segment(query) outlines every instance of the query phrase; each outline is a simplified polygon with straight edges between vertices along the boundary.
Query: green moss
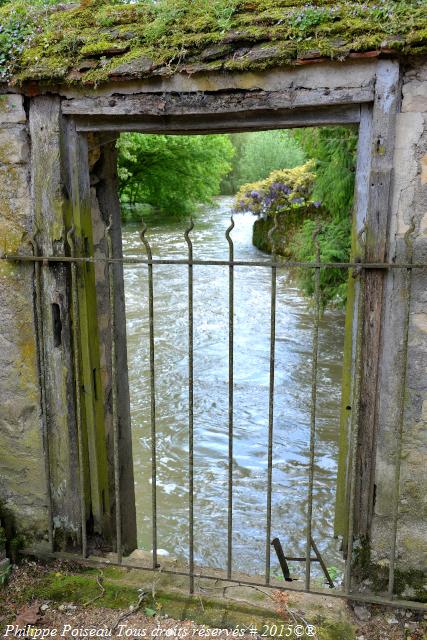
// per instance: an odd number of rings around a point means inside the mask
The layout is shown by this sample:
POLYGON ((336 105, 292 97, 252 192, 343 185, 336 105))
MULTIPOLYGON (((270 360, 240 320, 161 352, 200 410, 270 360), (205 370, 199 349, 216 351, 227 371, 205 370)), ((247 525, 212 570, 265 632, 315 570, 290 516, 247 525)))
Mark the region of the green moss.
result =
MULTIPOLYGON (((203 624, 219 626, 234 626, 239 623, 243 624, 246 620, 250 624, 255 622, 260 624, 277 621, 278 616, 268 610, 239 603, 225 604, 209 598, 198 599, 191 598, 179 592, 157 591, 154 599, 151 590, 151 583, 146 585, 147 596, 144 605, 176 619, 190 619, 203 624)), ((29 586, 22 595, 22 600, 41 599, 57 602, 72 602, 76 604, 86 604, 101 594, 97 580, 100 571, 93 569, 83 569, 80 573, 51 572, 29 586)), ((96 606, 117 609, 127 608, 138 600, 139 589, 145 586, 140 581, 138 587, 128 583, 126 570, 107 568, 103 570, 103 584, 105 591, 104 596, 96 601, 96 606)))
POLYGON ((118 52, 122 52, 122 53, 128 49, 128 45, 124 44, 119 44, 115 42, 101 39, 101 40, 92 42, 87 44, 81 48, 80 53, 86 56, 96 55, 100 55, 118 52))
POLYGON ((141 51, 152 60, 152 67, 133 68, 129 75, 136 78, 149 77, 157 67, 162 67, 162 76, 196 64, 205 71, 221 68, 228 70, 263 70, 278 65, 292 65, 300 58, 323 57, 342 60, 351 53, 385 49, 405 54, 419 54, 427 51, 427 4, 422 0, 344 1, 316 0, 309 4, 302 0, 162 0, 156 3, 149 0, 140 0, 134 4, 117 4, 112 0, 83 0, 80 7, 54 11, 39 3, 31 6, 22 0, 14 0, 0 7, 0 22, 3 28, 0 40, 0 78, 21 82, 31 80, 69 83, 78 82, 90 84, 105 82, 117 66, 137 57, 141 51), (232 44, 232 50, 225 49, 219 63, 205 67, 204 50, 214 43, 232 44), (79 70, 81 62, 91 56, 97 59, 103 55, 101 69, 79 70), (249 48, 264 43, 271 50, 269 56, 249 48))
MULTIPOLYGON (((125 569, 108 567, 103 568, 103 585, 106 592, 99 599, 100 591, 97 581, 100 572, 96 569, 84 568, 80 570, 68 570, 64 567, 61 571, 45 573, 41 572, 20 595, 17 604, 35 599, 56 602, 72 602, 78 605, 87 604, 96 599, 94 606, 116 609, 126 609, 137 602, 141 589, 147 593, 141 609, 149 608, 176 620, 187 619, 211 628, 231 628, 255 625, 261 630, 265 624, 268 628, 273 624, 281 625, 285 622, 278 614, 262 605, 246 603, 237 599, 222 600, 202 595, 195 598, 188 596, 182 591, 172 590, 170 584, 165 585, 167 590, 158 588, 153 598, 152 589, 152 576, 139 572, 136 579, 134 573, 125 569)), ((339 613, 332 611, 326 615, 320 614, 318 609, 314 608, 304 613, 307 622, 316 626, 317 636, 320 640, 354 640, 355 634, 352 625, 339 613)))
MULTIPOLYGON (((100 592, 96 579, 98 572, 95 570, 90 570, 81 574, 73 575, 64 575, 61 573, 55 573, 49 574, 39 585, 28 587, 24 597, 28 599, 36 597, 57 602, 72 602, 78 604, 84 604, 95 598, 100 592)), ((104 580, 105 593, 103 598, 97 601, 98 605, 109 608, 126 608, 138 598, 135 589, 130 587, 115 584, 109 580, 104 580)))
POLYGON ((343 621, 333 622, 329 623, 327 622, 318 628, 317 636, 318 640, 353 640, 356 638, 355 629, 350 623, 343 621))
MULTIPOLYGON (((384 564, 373 562, 371 557, 370 544, 368 538, 364 538, 359 541, 359 545, 354 549, 353 568, 353 577, 356 584, 368 579, 371 583, 371 589, 373 593, 383 595, 387 593, 389 577, 389 568, 388 563, 384 564)), ((407 571, 396 567, 394 579, 394 595, 405 597, 410 591, 410 598, 416 601, 427 603, 427 592, 425 588, 427 577, 424 571, 412 569, 407 571)))

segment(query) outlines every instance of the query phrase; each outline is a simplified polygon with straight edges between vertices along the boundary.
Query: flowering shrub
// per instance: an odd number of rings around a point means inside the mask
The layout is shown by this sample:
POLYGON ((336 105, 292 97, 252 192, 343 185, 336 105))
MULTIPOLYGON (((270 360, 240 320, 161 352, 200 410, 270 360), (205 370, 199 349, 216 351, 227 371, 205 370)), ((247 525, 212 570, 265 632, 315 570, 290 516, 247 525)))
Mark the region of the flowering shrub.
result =
POLYGON ((321 203, 312 199, 316 175, 313 171, 315 163, 311 160, 303 165, 294 168, 274 171, 265 180, 250 184, 243 185, 236 196, 234 208, 237 212, 248 211, 258 216, 271 217, 276 214, 282 216, 288 213, 302 213, 308 209, 312 210, 320 207, 321 203))

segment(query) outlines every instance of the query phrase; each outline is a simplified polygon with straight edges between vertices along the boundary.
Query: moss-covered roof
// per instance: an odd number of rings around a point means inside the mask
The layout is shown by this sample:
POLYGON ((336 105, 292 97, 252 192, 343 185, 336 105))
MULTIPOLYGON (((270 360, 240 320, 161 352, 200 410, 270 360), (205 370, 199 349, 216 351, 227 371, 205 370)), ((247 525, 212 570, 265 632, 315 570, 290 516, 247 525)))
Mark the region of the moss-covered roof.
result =
POLYGON ((343 60, 351 56, 401 53, 405 55, 427 53, 427 0, 359 0, 345 1, 321 0, 184 0, 143 0, 126 3, 106 0, 82 0, 81 4, 49 6, 15 0, 0 7, 0 79, 16 82, 39 80, 57 83, 97 84, 110 80, 136 79, 179 72, 194 73, 198 72, 260 70, 276 66, 302 64, 323 59, 343 60))

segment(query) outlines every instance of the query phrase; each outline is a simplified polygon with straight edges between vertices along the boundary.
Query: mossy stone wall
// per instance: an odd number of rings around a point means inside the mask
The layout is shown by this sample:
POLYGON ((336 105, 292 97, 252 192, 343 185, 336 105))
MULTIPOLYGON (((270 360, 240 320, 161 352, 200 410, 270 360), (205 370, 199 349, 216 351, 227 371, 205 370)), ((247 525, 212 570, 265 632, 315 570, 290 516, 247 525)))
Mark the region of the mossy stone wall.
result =
MULTIPOLYGON (((37 536, 43 536, 47 530, 44 468, 42 444, 40 397, 35 328, 33 310, 33 265, 0 261, 0 395, 1 401, 0 424, 0 502, 4 517, 15 522, 21 531, 37 536)), ((15 94, 0 95, 0 251, 5 253, 32 252, 25 235, 32 230, 32 213, 30 187, 29 143, 23 97, 15 94)))

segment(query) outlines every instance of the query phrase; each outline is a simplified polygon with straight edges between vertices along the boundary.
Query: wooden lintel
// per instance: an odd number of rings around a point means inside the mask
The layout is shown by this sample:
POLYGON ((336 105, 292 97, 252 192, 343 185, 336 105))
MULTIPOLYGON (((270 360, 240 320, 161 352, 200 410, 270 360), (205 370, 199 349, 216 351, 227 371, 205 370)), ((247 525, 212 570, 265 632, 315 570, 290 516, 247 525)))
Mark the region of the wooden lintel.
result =
POLYGON ((334 107, 341 105, 355 105, 372 102, 374 98, 374 87, 370 85, 356 88, 295 88, 279 91, 270 91, 250 90, 244 91, 177 93, 143 93, 127 95, 99 96, 76 98, 63 101, 62 110, 64 115, 131 117, 140 116, 191 116, 200 115, 211 116, 215 114, 258 112, 260 111, 293 110, 304 108, 334 107))
POLYGON ((123 117, 111 116, 75 117, 77 131, 138 131, 152 133, 185 134, 219 133, 237 131, 245 131, 281 128, 295 128, 309 126, 344 125, 360 123, 360 106, 334 107, 325 109, 273 110, 260 113, 247 112, 223 114, 212 114, 205 116, 131 116, 123 117))

